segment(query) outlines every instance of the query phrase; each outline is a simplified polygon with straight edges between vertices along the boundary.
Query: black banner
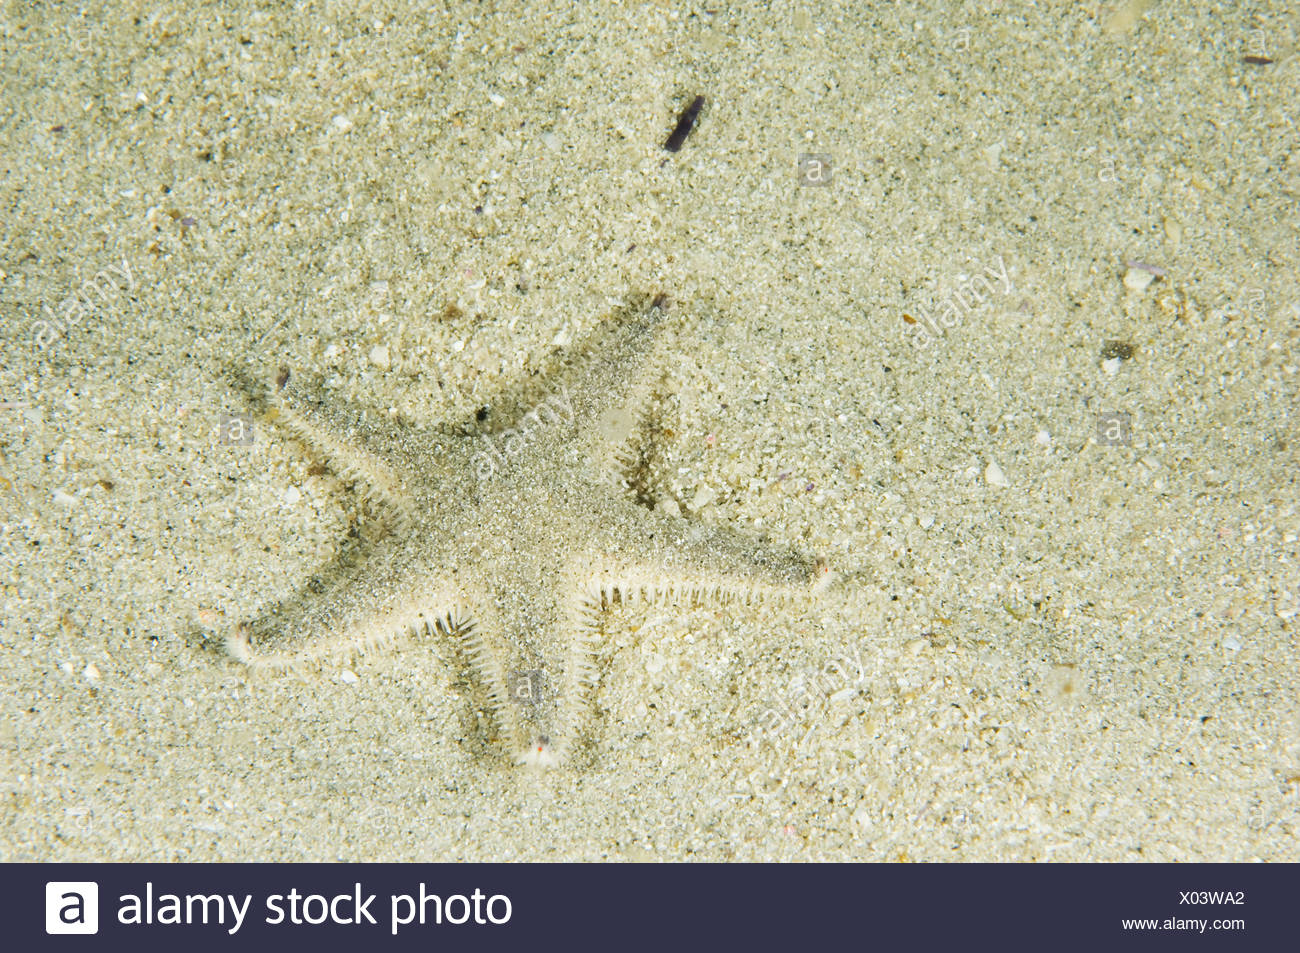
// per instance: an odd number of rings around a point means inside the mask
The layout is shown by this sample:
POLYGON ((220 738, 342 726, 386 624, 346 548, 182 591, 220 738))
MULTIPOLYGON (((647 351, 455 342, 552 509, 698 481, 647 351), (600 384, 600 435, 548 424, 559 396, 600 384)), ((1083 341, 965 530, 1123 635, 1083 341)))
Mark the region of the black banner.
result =
POLYGON ((1296 935, 1300 870, 1295 866, 1202 865, 1198 866, 826 865, 817 866, 485 865, 49 865, 0 866, 4 892, 5 947, 12 950, 113 948, 133 950, 269 949, 308 943, 312 950, 430 949, 449 942, 456 948, 518 951, 564 944, 573 949, 657 950, 704 947, 802 950, 831 944, 852 949, 895 947, 982 949, 1104 948, 1114 943, 1142 949, 1290 949, 1296 935))

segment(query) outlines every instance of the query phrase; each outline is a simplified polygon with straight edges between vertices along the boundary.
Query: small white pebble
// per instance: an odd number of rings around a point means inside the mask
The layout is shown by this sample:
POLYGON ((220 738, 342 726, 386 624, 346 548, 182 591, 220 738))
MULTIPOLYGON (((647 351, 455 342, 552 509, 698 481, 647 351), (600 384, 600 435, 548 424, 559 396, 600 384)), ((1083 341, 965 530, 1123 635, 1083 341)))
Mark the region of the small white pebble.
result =
POLYGON ((499 108, 505 105, 506 99, 498 94, 493 93, 488 96, 493 105, 499 108))
POLYGON ((301 494, 298 488, 294 486, 290 486, 283 494, 284 502, 288 505, 295 505, 301 500, 301 494))
POLYGON ((697 512, 712 503, 716 496, 714 490, 706 485, 698 488, 694 496, 691 505, 691 509, 697 512))
POLYGON ((327 346, 323 354, 324 359, 327 361, 333 361, 339 356, 340 352, 339 346, 335 343, 332 343, 327 346))
POLYGON ((677 500, 671 497, 666 497, 656 501, 656 509, 672 517, 681 517, 681 508, 677 500))
POLYGON ((1141 293, 1155 280, 1156 274, 1148 270, 1133 267, 1129 267, 1124 275, 1123 280, 1125 287, 1134 292, 1141 293))
POLYGON ((1223 641, 1223 648, 1227 651, 1236 653, 1242 649, 1242 645, 1235 637, 1229 637, 1223 641))
POLYGON ((1121 364, 1121 358, 1115 357, 1102 361, 1102 367, 1106 374, 1113 377, 1118 374, 1121 364))
MULTIPOLYGON (((1116 9, 1112 12, 1105 22, 1103 28, 1106 33, 1112 35, 1128 34, 1143 18, 1144 13, 1152 6, 1155 0, 1125 0, 1127 1, 1116 5, 1116 9)), ((1141 97, 1137 97, 1137 104, 1141 103, 1141 97)))
POLYGON ((935 521, 933 516, 927 513, 918 518, 918 523, 922 529, 928 530, 933 526, 935 521))
POLYGON ((1293 597, 1285 597, 1275 605, 1275 612, 1278 617, 1282 619, 1291 619, 1300 613, 1300 602, 1293 597))
POLYGON ((336 115, 332 120, 334 127, 340 131, 345 132, 350 131, 353 127, 352 121, 346 117, 341 115, 336 115))
POLYGON ((339 679, 346 684, 357 684, 359 681, 359 677, 353 672, 349 670, 344 670, 339 674, 339 679))
POLYGON ((372 348, 369 353, 369 359, 374 365, 382 370, 388 370, 391 365, 389 350, 387 346, 381 344, 372 348))
POLYGON ((88 663, 83 671, 83 676, 89 681, 94 682, 100 680, 101 676, 100 672, 95 664, 93 663, 88 663))
POLYGON ((1052 443, 1051 435, 1044 429, 1040 429, 1035 436, 1035 441, 1041 446, 1046 447, 1050 447, 1052 443))
POLYGON ((996 461, 990 460, 987 465, 984 474, 986 482, 991 485, 1001 487, 1008 487, 1010 484, 1005 474, 996 461))
POLYGON ((53 491, 52 497, 55 502, 67 507, 71 507, 76 506, 79 502, 77 498, 70 495, 61 489, 57 489, 53 491))
POLYGON ((73 675, 73 666, 71 662, 64 662, 60 664, 60 669, 67 675, 73 675))

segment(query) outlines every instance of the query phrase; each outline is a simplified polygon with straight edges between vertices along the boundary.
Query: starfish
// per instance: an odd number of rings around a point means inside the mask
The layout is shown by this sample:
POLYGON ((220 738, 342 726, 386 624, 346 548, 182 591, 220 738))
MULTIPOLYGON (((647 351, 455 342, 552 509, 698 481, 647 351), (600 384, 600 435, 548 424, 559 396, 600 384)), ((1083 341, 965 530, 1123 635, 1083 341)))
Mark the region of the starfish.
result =
POLYGON ((572 760, 597 681, 602 612, 613 605, 785 604, 818 588, 825 570, 812 558, 768 545, 725 527, 709 527, 636 501, 627 478, 634 465, 633 436, 642 430, 655 388, 651 343, 665 310, 663 297, 641 296, 606 319, 544 379, 551 396, 521 414, 528 402, 503 396, 501 413, 487 408, 459 426, 412 424, 326 396, 318 385, 280 378, 260 390, 273 415, 321 455, 337 474, 362 486, 383 515, 382 532, 365 544, 343 545, 335 559, 296 593, 226 633, 228 654, 253 667, 284 668, 314 659, 387 645, 401 636, 431 634, 459 638, 515 763, 549 765, 572 760))

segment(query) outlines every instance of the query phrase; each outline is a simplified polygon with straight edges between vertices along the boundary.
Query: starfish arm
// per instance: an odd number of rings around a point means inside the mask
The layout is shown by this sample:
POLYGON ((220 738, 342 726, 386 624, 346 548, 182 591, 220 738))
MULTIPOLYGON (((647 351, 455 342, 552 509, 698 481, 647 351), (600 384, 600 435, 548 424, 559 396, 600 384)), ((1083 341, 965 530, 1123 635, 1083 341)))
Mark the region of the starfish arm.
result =
POLYGON ((465 617, 463 602, 454 586, 428 586, 427 578, 403 573, 398 555, 399 542, 391 536, 374 545, 366 556, 345 552, 294 594, 236 628, 226 636, 226 649, 232 657, 253 667, 284 668, 302 662, 385 646, 404 635, 438 626, 450 632, 460 627, 465 617))
POLYGON ((600 678, 595 656, 599 646, 599 627, 602 602, 598 586, 592 585, 571 587, 565 606, 565 630, 569 638, 568 656, 563 660, 564 696, 567 703, 558 724, 553 746, 555 761, 560 762, 568 759, 590 704, 590 696, 600 678))
POLYGON ((635 602, 644 599, 685 604, 787 602, 812 593, 822 571, 816 559, 790 549, 778 547, 724 526, 708 526, 656 511, 648 511, 626 500, 608 503, 607 531, 600 541, 604 548, 594 559, 600 568, 587 573, 586 589, 609 601, 635 602))
POLYGON ((643 380, 650 365, 656 330, 664 317, 664 305, 657 299, 638 294, 599 324, 569 350, 566 369, 561 375, 576 419, 581 426, 590 427, 596 424, 598 417, 612 406, 633 404, 639 407, 650 398, 643 380))
POLYGON ((510 391, 501 393, 491 404, 488 421, 471 426, 485 434, 524 433, 540 426, 559 427, 566 435, 559 443, 570 444, 576 440, 581 458, 589 462, 594 472, 612 466, 621 470, 628 461, 619 456, 650 401, 654 376, 653 348, 654 332, 664 316, 664 303, 648 295, 636 295, 564 351, 557 353, 537 374, 533 387, 516 385, 510 391))
POLYGON ((491 601, 480 596, 465 596, 460 600, 457 616, 449 621, 449 625, 439 624, 444 631, 457 635, 484 693, 497 724, 516 761, 524 762, 531 739, 519 716, 519 711, 510 696, 502 652, 492 633, 504 633, 499 613, 491 606, 491 601))
POLYGON ((598 328, 580 348, 575 348, 575 372, 563 386, 577 430, 575 443, 581 456, 586 460, 591 473, 626 472, 634 461, 629 452, 629 440, 642 425, 652 399, 659 372, 653 349, 655 331, 664 317, 664 306, 656 299, 637 297, 598 328))
POLYGON ((340 477, 361 482, 370 494, 389 506, 404 521, 409 518, 411 505, 410 495, 398 468, 390 464, 404 458, 417 441, 409 428, 405 429, 375 410, 366 410, 335 397, 324 398, 319 389, 308 383, 292 380, 273 397, 276 416, 289 430, 322 455, 340 477))

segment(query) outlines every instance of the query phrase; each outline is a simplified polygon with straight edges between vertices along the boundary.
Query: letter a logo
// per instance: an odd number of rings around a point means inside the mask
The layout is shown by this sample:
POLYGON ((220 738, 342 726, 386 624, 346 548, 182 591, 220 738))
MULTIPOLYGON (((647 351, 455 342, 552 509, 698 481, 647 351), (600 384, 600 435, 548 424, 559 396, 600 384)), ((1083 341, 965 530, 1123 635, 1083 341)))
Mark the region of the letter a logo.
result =
POLYGON ((46 882, 46 934, 96 934, 98 930, 98 884, 94 882, 46 882))

